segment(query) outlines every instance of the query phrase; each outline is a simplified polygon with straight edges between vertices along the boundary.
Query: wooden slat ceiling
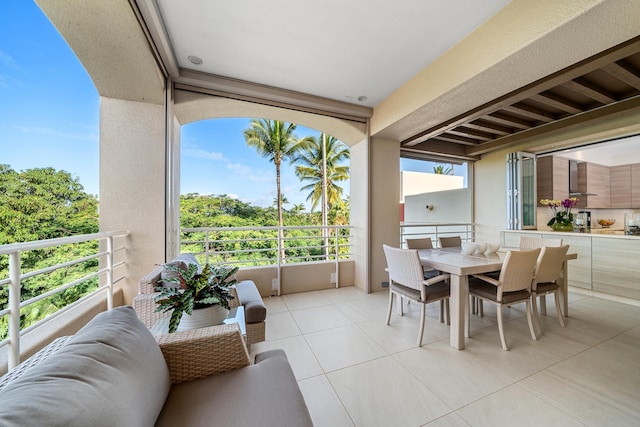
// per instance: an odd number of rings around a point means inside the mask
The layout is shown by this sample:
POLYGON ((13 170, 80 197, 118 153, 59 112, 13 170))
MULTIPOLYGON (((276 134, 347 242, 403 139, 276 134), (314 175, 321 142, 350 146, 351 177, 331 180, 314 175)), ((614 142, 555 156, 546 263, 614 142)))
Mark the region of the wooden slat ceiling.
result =
POLYGON ((415 157, 417 152, 427 153, 434 158, 471 160, 483 154, 532 136, 572 126, 626 110, 640 109, 640 36, 544 78, 454 118, 404 140, 401 145, 402 156, 415 157))

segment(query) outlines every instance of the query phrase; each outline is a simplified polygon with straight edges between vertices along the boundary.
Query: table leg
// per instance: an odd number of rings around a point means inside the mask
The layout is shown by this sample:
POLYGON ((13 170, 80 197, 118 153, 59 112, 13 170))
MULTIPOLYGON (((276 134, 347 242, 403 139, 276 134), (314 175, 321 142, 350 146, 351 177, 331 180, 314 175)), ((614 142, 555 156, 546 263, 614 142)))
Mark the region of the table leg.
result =
POLYGON ((467 334, 465 330, 466 324, 465 318, 467 305, 468 295, 468 277, 451 274, 450 279, 450 287, 451 291, 450 296, 450 344, 454 349, 463 350, 465 347, 465 337, 467 334))

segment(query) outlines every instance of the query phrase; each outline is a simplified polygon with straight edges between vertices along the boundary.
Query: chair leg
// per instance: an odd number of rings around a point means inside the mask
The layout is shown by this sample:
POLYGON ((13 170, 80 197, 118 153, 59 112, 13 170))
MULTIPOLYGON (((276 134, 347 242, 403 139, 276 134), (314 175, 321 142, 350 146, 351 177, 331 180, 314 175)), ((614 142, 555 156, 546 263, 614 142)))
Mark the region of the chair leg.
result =
POLYGON ((475 297, 471 296, 471 314, 476 314, 478 305, 477 303, 478 299, 475 297))
POLYGON ((440 323, 443 323, 444 321, 444 300, 440 300, 440 315, 439 319, 440 323))
POLYGON ((503 350, 508 352, 508 348, 504 332, 503 324, 502 307, 501 305, 498 305, 497 310, 497 316, 499 333, 503 350))
POLYGON ((540 312, 544 315, 548 314, 547 313, 546 308, 546 295, 541 295, 540 298, 540 312))
POLYGON ((532 301, 532 309, 535 320, 536 330, 541 336, 543 332, 541 322, 539 315, 536 300, 538 295, 534 294, 533 294, 531 299, 532 301))
POLYGON ((444 301, 446 325, 450 325, 450 313, 449 298, 446 298, 444 301))
POLYGON ((417 344, 420 348, 422 346, 422 342, 424 330, 426 315, 426 304, 422 303, 421 306, 420 327, 419 325, 418 338, 417 344))
POLYGON ((394 293, 391 291, 389 291, 389 304, 387 316, 386 324, 389 325, 392 311, 393 303, 393 299, 394 293))
POLYGON ((404 299, 400 294, 399 296, 399 312, 400 316, 403 316, 404 314, 404 306, 403 308, 404 303, 404 299))
POLYGON ((484 313, 483 312, 483 300, 479 298, 477 298, 478 310, 477 309, 479 317, 483 317, 484 313))
MULTIPOLYGON (((471 320, 471 307, 473 306, 473 302, 467 303, 467 307, 465 307, 465 314, 466 332, 466 337, 471 338, 471 328, 470 324, 471 320)), ((476 298, 469 296, 469 300, 470 302, 472 298, 476 298)))
POLYGON ((556 307, 556 310, 559 322, 562 327, 565 327, 563 316, 561 309, 559 295, 557 290, 554 294, 556 307))
POLYGON ((527 318, 531 335, 531 336, 533 340, 537 340, 537 337, 532 320, 530 299, 526 299, 526 306, 527 318))

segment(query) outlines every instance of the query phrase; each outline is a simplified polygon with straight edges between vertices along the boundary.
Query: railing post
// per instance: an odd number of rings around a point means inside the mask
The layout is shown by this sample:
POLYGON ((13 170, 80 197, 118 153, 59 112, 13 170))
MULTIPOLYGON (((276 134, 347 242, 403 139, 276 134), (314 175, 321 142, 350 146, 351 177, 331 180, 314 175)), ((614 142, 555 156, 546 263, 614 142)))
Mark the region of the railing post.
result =
POLYGON ((336 271, 336 288, 339 288, 339 243, 338 234, 339 228, 334 226, 335 251, 335 255, 336 265, 335 267, 336 271))
POLYGON ((106 270, 107 278, 107 284, 108 288, 107 293, 107 309, 110 310, 113 308, 113 237, 107 237, 107 272, 106 270))
POLYGON ((20 251, 9 253, 9 273, 10 283, 9 287, 8 304, 10 312, 8 321, 9 331, 9 343, 8 370, 15 368, 20 362, 20 316, 21 282, 20 251))
POLYGON ((209 262, 209 250, 210 246, 209 235, 209 230, 206 230, 205 233, 205 260, 207 265, 209 262))

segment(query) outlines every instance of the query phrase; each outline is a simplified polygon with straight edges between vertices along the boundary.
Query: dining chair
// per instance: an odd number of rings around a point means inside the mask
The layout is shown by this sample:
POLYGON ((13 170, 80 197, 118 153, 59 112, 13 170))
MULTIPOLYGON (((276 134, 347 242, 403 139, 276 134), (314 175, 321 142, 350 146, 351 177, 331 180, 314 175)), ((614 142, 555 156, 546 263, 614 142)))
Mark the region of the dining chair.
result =
MULTIPOLYGON (((481 274, 474 275, 469 278, 469 296, 497 305, 497 316, 499 333, 503 350, 509 350, 504 333, 502 306, 508 306, 525 301, 527 318, 532 339, 537 341, 537 338, 532 321, 531 304, 530 300, 532 283, 537 260, 542 249, 539 248, 529 250, 509 251, 506 256, 498 279, 481 274)), ((470 332, 470 313, 467 315, 468 328, 470 332)))
POLYGON ((569 245, 565 245, 560 247, 543 247, 537 261, 534 278, 531 289, 532 295, 532 310, 534 314, 537 331, 542 335, 542 327, 536 303, 537 296, 545 297, 549 294, 554 294, 557 317, 561 326, 565 327, 563 316, 559 299, 559 285, 558 281, 562 270, 564 259, 569 249, 569 245))
POLYGON ((461 245, 461 240, 460 236, 454 236, 450 237, 439 237, 438 239, 440 247, 440 248, 453 247, 460 247, 461 245))
MULTIPOLYGON (((406 238, 407 249, 433 249, 432 239, 429 237, 426 238, 406 238)), ((445 322, 445 319, 449 319, 449 302, 448 298, 440 301, 440 317, 439 319, 441 323, 445 322)), ((437 270, 428 267, 424 267, 424 278, 427 279, 434 277, 442 273, 437 270)))
MULTIPOLYGON (((530 249, 548 247, 561 247, 564 241, 560 238, 539 238, 520 236, 519 241, 518 247, 521 249, 530 249)), ((539 299, 540 307, 541 312, 546 315, 546 297, 542 295, 539 299)))
MULTIPOLYGON (((420 322, 418 334, 417 345, 422 347, 422 342, 426 317, 426 304, 446 299, 451 295, 448 281, 450 274, 442 274, 425 280, 423 274, 423 268, 418 255, 418 251, 414 249, 405 249, 395 248, 387 245, 383 245, 389 277, 389 303, 386 324, 390 324, 394 295, 407 298, 421 304, 420 322)), ((449 324, 449 318, 446 323, 449 324)))

